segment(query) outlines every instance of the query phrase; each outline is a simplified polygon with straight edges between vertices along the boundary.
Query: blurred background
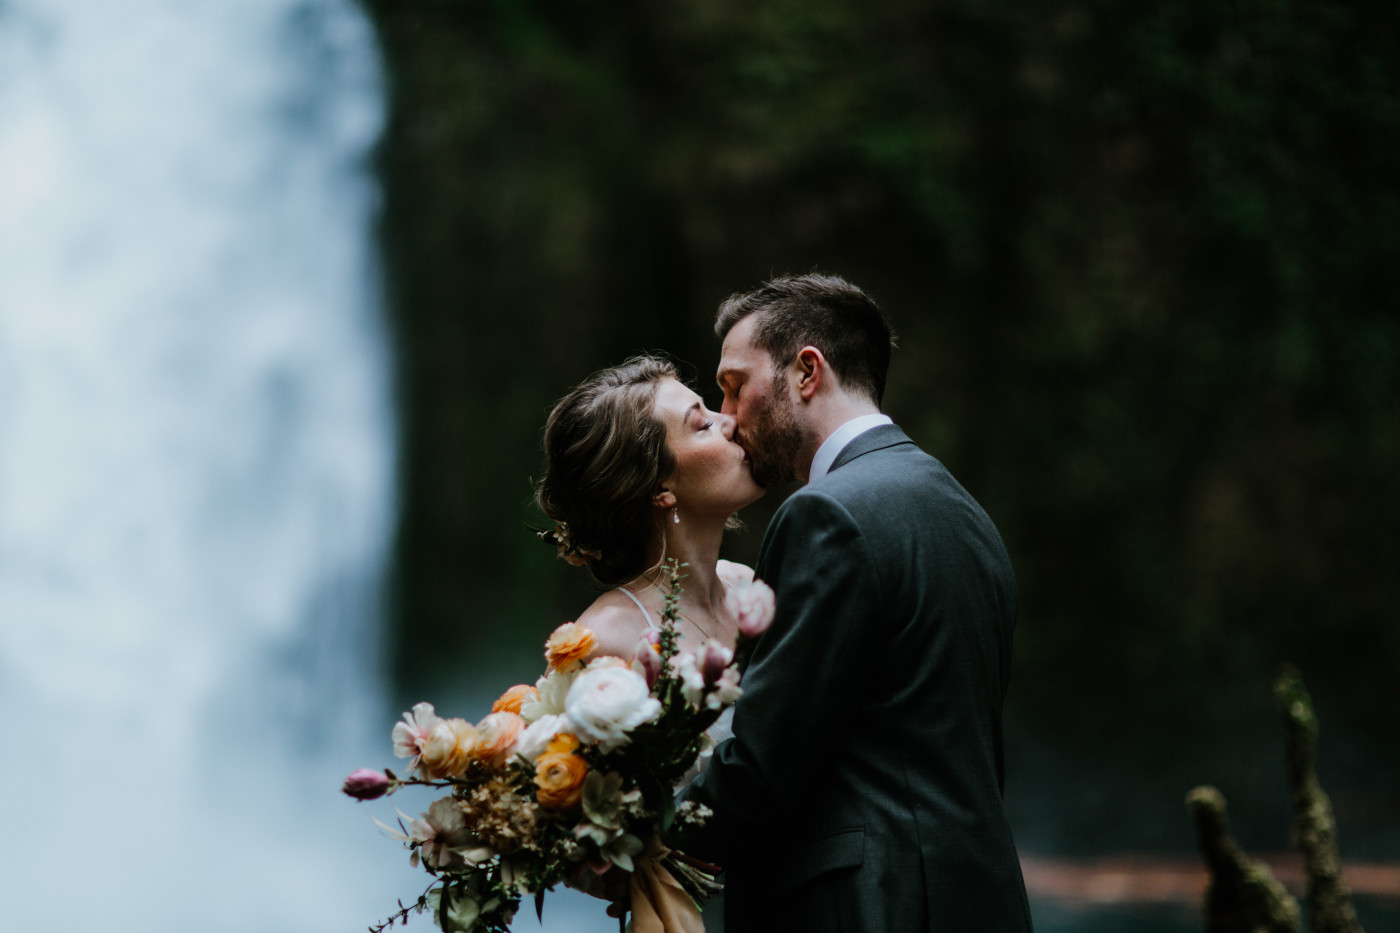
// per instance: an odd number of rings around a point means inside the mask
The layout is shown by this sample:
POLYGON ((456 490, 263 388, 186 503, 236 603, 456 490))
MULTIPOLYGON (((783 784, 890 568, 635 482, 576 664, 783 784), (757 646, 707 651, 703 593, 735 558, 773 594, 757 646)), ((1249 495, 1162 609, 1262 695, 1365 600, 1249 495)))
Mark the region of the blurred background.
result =
MULTIPOLYGON (((544 637, 589 602, 593 587, 532 536, 540 431, 552 402, 590 372, 645 349, 671 352, 715 407, 713 310, 725 296, 783 272, 835 271, 872 293, 900 333, 885 409, 978 497, 1001 529, 1019 576, 1020 617, 1007 719, 1008 799, 1040 931, 1198 930, 1199 874, 1182 798, 1196 783, 1218 784, 1246 849, 1279 854, 1289 847, 1282 728, 1268 689, 1281 661, 1300 666, 1322 717, 1319 771, 1337 809, 1343 858, 1376 869, 1400 862, 1400 31, 1400 7, 1381 3, 1106 4, 810 0, 596 5, 531 0, 8 0, 0 5, 0 719, 7 742, 0 788, 13 811, 0 845, 6 916, 22 930, 68 930, 75 915, 124 929, 360 930, 423 886, 368 818, 422 810, 429 798, 356 806, 335 792, 349 769, 390 764, 389 726, 415 700, 474 720, 504 687, 538 676, 544 637)), ((1400 927, 1400 884, 1357 869, 1358 911, 1370 930, 1400 927)), ((782 489, 749 509, 725 556, 751 562, 782 489)), ((611 930, 600 909, 564 898, 547 928, 611 930)))

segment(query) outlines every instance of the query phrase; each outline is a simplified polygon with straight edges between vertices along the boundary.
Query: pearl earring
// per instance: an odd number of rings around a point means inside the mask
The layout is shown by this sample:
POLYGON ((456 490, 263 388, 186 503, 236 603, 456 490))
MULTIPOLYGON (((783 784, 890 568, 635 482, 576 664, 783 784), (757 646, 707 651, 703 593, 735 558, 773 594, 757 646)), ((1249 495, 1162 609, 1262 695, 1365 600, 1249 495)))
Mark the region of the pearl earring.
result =
POLYGON ((674 525, 680 523, 677 506, 672 508, 673 520, 674 525))

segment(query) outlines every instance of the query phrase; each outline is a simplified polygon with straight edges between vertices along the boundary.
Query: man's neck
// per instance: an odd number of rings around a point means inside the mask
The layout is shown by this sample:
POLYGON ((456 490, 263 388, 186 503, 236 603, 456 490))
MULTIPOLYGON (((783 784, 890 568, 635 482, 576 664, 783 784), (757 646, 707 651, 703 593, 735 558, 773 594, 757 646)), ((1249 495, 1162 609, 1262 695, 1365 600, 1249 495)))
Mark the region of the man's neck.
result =
POLYGON ((813 400, 808 423, 811 432, 807 438, 807 443, 800 459, 801 466, 797 478, 804 483, 809 481, 812 461, 821 445, 844 424, 861 416, 880 413, 879 407, 871 400, 863 396, 853 396, 844 392, 838 392, 828 397, 813 400))
POLYGON ((808 482, 812 482, 829 472, 845 449, 864 433, 880 426, 893 423, 888 416, 879 412, 856 417, 846 422, 830 435, 817 450, 808 472, 808 482))

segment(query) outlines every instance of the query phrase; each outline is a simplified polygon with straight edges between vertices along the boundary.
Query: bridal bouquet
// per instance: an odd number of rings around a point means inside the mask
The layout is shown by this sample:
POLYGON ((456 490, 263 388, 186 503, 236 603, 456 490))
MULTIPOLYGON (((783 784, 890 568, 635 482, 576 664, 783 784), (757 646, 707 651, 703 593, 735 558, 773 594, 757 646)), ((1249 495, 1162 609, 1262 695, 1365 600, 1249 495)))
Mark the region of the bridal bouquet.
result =
MULTIPOLYGON (((597 643, 591 630, 571 622, 558 627, 546 642, 547 671, 535 684, 510 687, 479 722, 440 717, 430 703, 418 703, 392 731, 394 754, 408 760, 403 778, 390 771, 357 770, 346 779, 343 792, 362 801, 380 797, 410 785, 447 790, 416 820, 401 813, 397 829, 378 823, 411 851, 410 861, 434 877, 424 894, 369 930, 378 933, 414 912, 431 911, 442 932, 507 931, 523 898, 532 896, 541 915, 546 892, 560 884, 616 898, 624 880, 629 894, 608 908, 622 922, 630 909, 635 930, 675 931, 699 928, 697 901, 717 891, 713 867, 664 848, 659 837, 674 825, 700 824, 709 814, 703 807, 674 804, 674 786, 710 749, 705 731, 741 694, 734 650, 711 640, 695 653, 679 650, 677 630, 680 569, 673 563, 667 568, 671 584, 660 629, 643 637, 631 659, 601 656, 585 662, 597 643)), ((740 625, 739 640, 756 637, 772 622, 773 592, 759 580, 731 589, 726 603, 740 625)))

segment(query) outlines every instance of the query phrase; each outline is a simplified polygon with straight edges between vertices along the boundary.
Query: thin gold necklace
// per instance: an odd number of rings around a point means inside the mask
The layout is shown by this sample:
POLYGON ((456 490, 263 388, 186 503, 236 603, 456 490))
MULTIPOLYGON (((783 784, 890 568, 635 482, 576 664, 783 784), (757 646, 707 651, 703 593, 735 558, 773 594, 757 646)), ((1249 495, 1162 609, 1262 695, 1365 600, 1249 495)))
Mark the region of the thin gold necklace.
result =
POLYGON ((679 606, 677 606, 677 612, 680 616, 688 621, 707 639, 713 639, 711 633, 701 626, 692 618, 680 611, 679 606))
MULTIPOLYGON (((678 615, 687 621, 699 631, 704 638, 708 639, 713 639, 713 635, 693 619, 680 610, 678 603, 676 609, 678 615)), ((659 590, 659 586, 655 580, 650 580, 647 585, 639 591, 632 591, 635 595, 639 595, 649 589, 655 588, 659 590)), ((629 591, 631 591, 630 585, 628 587, 629 591)))

